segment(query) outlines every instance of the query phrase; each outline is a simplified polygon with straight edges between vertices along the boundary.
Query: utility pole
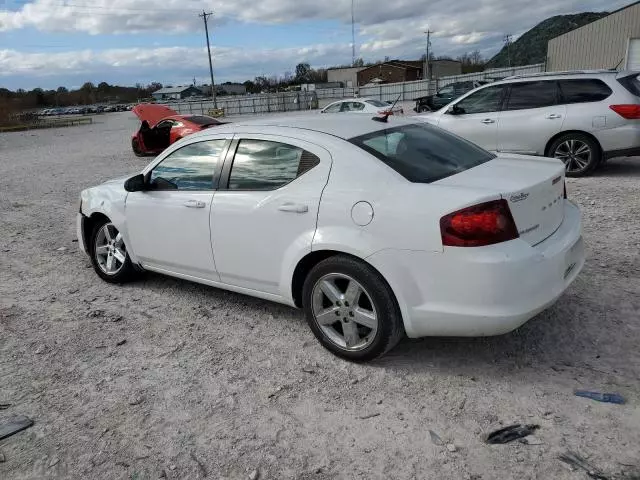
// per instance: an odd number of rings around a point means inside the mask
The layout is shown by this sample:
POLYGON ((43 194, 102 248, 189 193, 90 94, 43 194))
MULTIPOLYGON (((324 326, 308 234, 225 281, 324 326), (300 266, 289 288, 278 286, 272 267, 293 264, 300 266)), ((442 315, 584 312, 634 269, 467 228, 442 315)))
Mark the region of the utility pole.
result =
POLYGON ((511 34, 505 34, 503 38, 504 41, 507 49, 508 65, 508 67, 511 67, 510 48, 512 36, 511 34))
POLYGON ((351 16, 352 38, 352 66, 354 65, 356 60, 355 45, 355 36, 354 5, 354 0, 352 0, 351 3, 351 16))
POLYGON ((428 29, 424 32, 427 36, 426 49, 426 55, 424 64, 423 75, 423 79, 428 80, 430 80, 429 75, 429 64, 430 48, 431 44, 430 39, 430 34, 435 32, 433 32, 428 29))
POLYGON ((214 109, 217 109, 217 102, 216 97, 214 80, 212 62, 211 54, 209 37, 208 28, 208 23, 207 21, 209 16, 214 14, 211 12, 205 12, 203 9, 203 13, 198 15, 203 18, 204 22, 208 55, 210 73, 211 81, 211 94, 214 106, 214 109))

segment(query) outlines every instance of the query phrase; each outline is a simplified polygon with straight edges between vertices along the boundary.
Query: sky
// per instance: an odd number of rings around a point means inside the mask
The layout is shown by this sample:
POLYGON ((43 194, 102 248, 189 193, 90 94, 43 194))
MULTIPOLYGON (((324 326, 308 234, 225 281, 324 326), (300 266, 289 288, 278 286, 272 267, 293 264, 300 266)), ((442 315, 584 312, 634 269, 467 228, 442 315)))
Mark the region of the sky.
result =
MULTIPOLYGON (((296 64, 304 62, 318 68, 351 63, 351 0, 90 0, 0 0, 0 87, 15 89, 78 87, 88 81, 124 85, 147 84, 153 81, 174 85, 210 83, 203 20, 198 16, 203 10, 214 13, 209 19, 215 82, 242 81, 262 75, 269 76, 294 72, 296 64)), ((550 16, 588 11, 611 11, 627 4, 632 0, 560 0, 537 2, 530 0, 354 0, 357 56, 369 61, 391 58, 418 59, 425 51, 427 29, 433 31, 431 47, 435 55, 455 56, 478 49, 487 59, 499 51, 505 34, 520 35, 550 16)))

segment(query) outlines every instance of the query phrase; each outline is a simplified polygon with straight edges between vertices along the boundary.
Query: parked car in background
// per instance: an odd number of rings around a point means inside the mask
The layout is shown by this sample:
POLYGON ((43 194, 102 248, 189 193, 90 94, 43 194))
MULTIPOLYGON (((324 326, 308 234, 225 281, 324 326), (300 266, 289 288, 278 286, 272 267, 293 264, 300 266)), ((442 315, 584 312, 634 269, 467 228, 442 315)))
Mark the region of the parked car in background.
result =
POLYGON ((509 332, 554 303, 582 269, 584 256, 579 208, 564 198, 564 167, 560 161, 522 156, 494 155, 446 131, 415 120, 329 114, 303 117, 268 118, 197 132, 174 144, 139 173, 82 191, 76 229, 80 248, 89 255, 99 278, 116 284, 132 279, 138 270, 149 270, 302 308, 313 333, 327 349, 350 360, 370 360, 390 350, 404 336, 486 336, 509 332))
POLYGON ((141 121, 140 129, 133 135, 131 142, 133 151, 137 156, 156 155, 175 142, 188 135, 224 123, 212 117, 201 115, 181 115, 164 105, 150 104, 139 104, 132 109, 141 121))
POLYGON ((372 115, 393 114, 403 114, 404 110, 399 106, 392 107, 393 102, 390 104, 387 102, 371 98, 354 98, 350 99, 343 99, 332 103, 323 108, 319 113, 363 113, 372 115))
POLYGON ((416 105, 413 110, 418 113, 422 113, 437 110, 448 104, 453 100, 470 91, 481 86, 489 83, 488 81, 478 80, 468 81, 452 83, 441 88, 433 95, 424 96, 415 99, 416 105))
POLYGON ((637 72, 604 71, 554 72, 509 78, 476 89, 436 112, 421 115, 417 117, 461 136, 490 151, 538 155, 558 158, 564 162, 568 176, 587 176, 601 161, 618 156, 640 155, 640 80, 637 72))

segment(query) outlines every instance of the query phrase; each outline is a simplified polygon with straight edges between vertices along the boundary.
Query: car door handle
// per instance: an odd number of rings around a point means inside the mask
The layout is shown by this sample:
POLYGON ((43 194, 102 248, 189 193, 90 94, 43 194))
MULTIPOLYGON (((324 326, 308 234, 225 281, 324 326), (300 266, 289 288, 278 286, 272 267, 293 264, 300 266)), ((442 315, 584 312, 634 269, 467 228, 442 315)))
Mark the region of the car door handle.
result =
POLYGON ((279 211, 295 213, 307 213, 309 209, 307 205, 291 203, 286 203, 281 205, 278 209, 279 211))
POLYGON ((562 115, 558 114, 550 114, 545 117, 547 119, 558 119, 562 118, 562 115))
POLYGON ((482 122, 480 123, 486 124, 490 124, 495 123, 495 120, 491 119, 485 119, 480 121, 482 122))
POLYGON ((183 205, 188 208, 205 208, 206 205, 205 202, 194 200, 187 200, 189 201, 185 201, 183 205))

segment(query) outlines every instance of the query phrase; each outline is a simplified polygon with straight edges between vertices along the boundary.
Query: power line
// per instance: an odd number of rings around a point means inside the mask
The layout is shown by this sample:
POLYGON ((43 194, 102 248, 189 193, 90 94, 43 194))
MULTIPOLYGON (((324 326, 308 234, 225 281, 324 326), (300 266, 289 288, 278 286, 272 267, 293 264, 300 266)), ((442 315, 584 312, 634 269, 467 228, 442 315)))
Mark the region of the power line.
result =
POLYGON ((214 105, 214 109, 217 109, 217 103, 215 89, 213 70, 210 45, 208 29, 208 17, 214 14, 211 12, 207 12, 203 10, 203 13, 198 15, 198 16, 203 18, 205 29, 207 47, 209 64, 210 73, 211 81, 211 93, 214 105))

